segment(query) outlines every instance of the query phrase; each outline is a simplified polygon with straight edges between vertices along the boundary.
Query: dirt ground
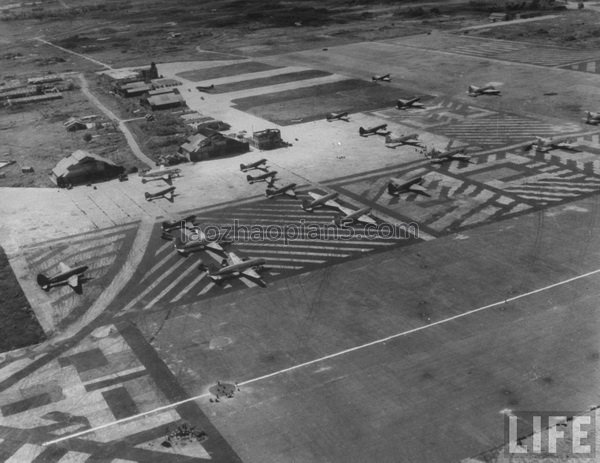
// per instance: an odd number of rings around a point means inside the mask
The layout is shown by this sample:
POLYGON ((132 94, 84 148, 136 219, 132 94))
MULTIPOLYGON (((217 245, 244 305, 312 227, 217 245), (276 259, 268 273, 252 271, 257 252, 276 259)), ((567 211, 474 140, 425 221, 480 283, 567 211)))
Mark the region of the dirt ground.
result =
POLYGON ((63 98, 37 104, 11 108, 0 109, 0 130, 2 134, 3 143, 0 159, 15 160, 15 163, 0 170, 4 177, 0 179, 0 187, 50 187, 54 186, 49 177, 51 171, 60 159, 79 149, 87 150, 105 157, 127 168, 141 165, 131 152, 123 136, 112 124, 106 128, 82 130, 71 132, 67 131, 63 123, 71 117, 76 116, 99 115, 97 121, 107 122, 106 118, 93 106, 79 90, 62 92, 63 98), (26 166, 33 167, 34 173, 22 173, 21 169, 26 166))
POLYGON ((573 10, 562 12, 559 18, 555 18, 537 21, 533 24, 529 23, 513 24, 470 32, 470 35, 499 39, 525 41, 546 45, 554 45, 578 49, 597 49, 600 45, 600 12, 584 9, 583 11, 573 10))

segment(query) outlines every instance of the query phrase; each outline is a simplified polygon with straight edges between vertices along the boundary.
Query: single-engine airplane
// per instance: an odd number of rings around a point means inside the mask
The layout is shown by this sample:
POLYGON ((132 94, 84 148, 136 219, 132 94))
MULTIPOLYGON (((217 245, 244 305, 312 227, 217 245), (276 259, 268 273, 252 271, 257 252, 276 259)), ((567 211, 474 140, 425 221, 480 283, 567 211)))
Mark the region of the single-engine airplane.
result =
POLYGON ((197 86, 196 88, 198 91, 205 92, 209 91, 214 89, 214 84, 212 84, 208 86, 197 86))
POLYGON ((267 171, 267 169, 265 165, 267 161, 266 159, 260 159, 260 160, 247 164, 240 164, 240 171, 245 172, 256 169, 259 170, 267 171))
POLYGON ((492 85, 487 85, 482 87, 478 87, 473 85, 469 85, 467 92, 469 96, 476 97, 482 95, 500 95, 501 91, 497 89, 492 85))
POLYGON ((413 192, 425 195, 426 196, 430 196, 427 192, 425 188, 420 185, 424 182, 423 176, 418 176, 407 179, 390 178, 387 189, 389 195, 397 196, 403 193, 408 193, 413 192))
POLYGON ((164 189, 154 193, 145 192, 145 199, 148 201, 152 201, 156 199, 162 198, 166 199, 173 203, 175 187, 171 185, 171 187, 164 189))
POLYGON ((326 206, 335 208, 339 209, 340 205, 334 200, 338 197, 338 192, 334 192, 324 195, 320 195, 316 193, 312 192, 308 192, 308 195, 313 198, 312 201, 305 198, 302 202, 302 207, 305 211, 309 212, 313 212, 316 207, 322 206, 326 206))
POLYGON ((359 128, 359 134, 364 137, 375 134, 384 135, 386 135, 390 132, 379 132, 382 130, 386 130, 387 126, 387 124, 382 124, 377 126, 371 127, 366 129, 362 127, 359 128))
POLYGON ((293 198, 297 198, 296 197, 295 189, 297 185, 295 183, 291 183, 284 186, 277 188, 268 187, 266 190, 266 196, 270 199, 276 196, 282 195, 284 194, 289 196, 293 198))
POLYGON ((342 120, 348 122, 349 122, 349 116, 348 112, 341 112, 339 113, 328 113, 326 116, 327 121, 330 122, 334 120, 342 120))
POLYGON ((72 268, 60 261, 59 266, 59 273, 51 278, 43 274, 37 274, 37 284, 45 291, 49 291, 53 287, 68 284, 76 293, 81 293, 81 280, 84 273, 88 268, 88 266, 81 266, 76 268, 72 268))
POLYGON ((277 176, 277 171, 271 171, 255 176, 247 175, 247 179, 248 183, 252 184, 258 182, 266 182, 270 185, 272 185, 275 180, 276 174, 277 176))
POLYGON ((420 101, 420 97, 414 97, 410 99, 398 99, 397 102, 397 108, 401 110, 405 110, 413 108, 417 108, 421 109, 425 107, 424 106, 420 101))
POLYGON ((339 205, 337 207, 342 214, 338 215, 334 218, 334 224, 338 226, 342 226, 347 224, 351 224, 356 222, 360 222, 365 224, 369 224, 376 225, 377 223, 375 219, 369 215, 371 211, 371 207, 367 207, 357 210, 355 210, 339 205))
POLYGON ((228 252, 227 257, 224 261, 223 266, 220 268, 213 266, 208 267, 201 263, 200 269, 206 271, 209 278, 216 283, 219 284, 228 279, 243 277, 265 288, 266 284, 262 279, 258 273, 262 270, 266 262, 263 258, 242 259, 233 252, 228 252))
POLYGON ((418 139, 418 134, 412 133, 413 134, 402 135, 398 137, 395 137, 390 134, 386 135, 385 142, 386 146, 390 148, 395 148, 399 146, 404 145, 422 146, 421 142, 418 139))

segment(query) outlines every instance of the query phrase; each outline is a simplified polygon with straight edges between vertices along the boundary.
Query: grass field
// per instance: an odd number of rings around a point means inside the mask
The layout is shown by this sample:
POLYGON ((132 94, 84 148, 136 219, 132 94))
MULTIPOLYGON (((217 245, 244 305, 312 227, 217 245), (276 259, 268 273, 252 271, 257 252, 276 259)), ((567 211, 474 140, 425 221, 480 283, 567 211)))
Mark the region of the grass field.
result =
POLYGON ((240 74, 257 72, 277 69, 278 67, 268 65, 263 63, 251 61, 247 61, 224 66, 219 66, 184 72, 177 75, 188 80, 195 82, 224 77, 235 76, 240 74))
POLYGON ((0 353, 23 347, 39 343, 45 339, 45 335, 34 314, 13 272, 4 250, 0 246, 0 293, 2 297, 0 301, 0 317, 3 321, 0 324, 0 353))
POLYGON ((234 82, 215 86, 211 93, 224 93, 269 86, 315 78, 331 75, 330 73, 318 70, 304 70, 306 71, 293 72, 266 77, 234 82))
MULTIPOLYGON (((394 106, 398 98, 408 98, 416 94, 408 89, 401 89, 384 84, 379 84, 356 79, 349 79, 337 82, 249 97, 232 100, 237 108, 281 125, 289 125, 300 121, 305 122, 322 118, 329 112, 337 112, 341 111, 358 112, 394 106)), ((427 97, 421 99, 426 102, 427 97)))

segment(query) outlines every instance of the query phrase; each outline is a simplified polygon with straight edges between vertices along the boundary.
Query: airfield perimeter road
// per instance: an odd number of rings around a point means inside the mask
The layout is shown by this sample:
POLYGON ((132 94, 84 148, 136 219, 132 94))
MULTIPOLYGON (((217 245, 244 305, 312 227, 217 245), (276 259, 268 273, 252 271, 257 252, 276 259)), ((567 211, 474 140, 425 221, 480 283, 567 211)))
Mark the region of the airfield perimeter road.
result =
POLYGON ((142 193, 160 188, 157 184, 142 185, 138 178, 69 190, 3 189, 0 238, 27 296, 34 301, 44 328, 55 335, 45 344, 2 355, 0 374, 0 460, 10 462, 278 462, 445 462, 470 458, 504 443, 504 415, 510 410, 586 410, 600 402, 597 298, 600 279, 600 131, 581 122, 582 110, 600 108, 599 74, 566 69, 575 62, 600 60, 600 52, 569 55, 569 51, 437 33, 373 43, 363 43, 261 58, 262 71, 228 73, 230 62, 159 64, 160 73, 182 80, 181 91, 190 107, 226 121, 237 131, 278 126, 291 147, 184 166, 174 202, 144 202, 142 193), (263 184, 248 185, 237 165, 265 157, 285 182, 298 182, 300 191, 337 191, 348 206, 372 206, 374 215, 386 223, 419 223, 420 237, 393 241, 355 239, 347 242, 235 243, 232 248, 241 255, 267 258, 266 289, 236 281, 221 288, 211 284, 197 267, 199 260, 218 263, 219 257, 206 252, 185 259, 174 255, 169 243, 160 240, 159 221, 194 212, 210 222, 293 225, 304 218, 326 224, 334 215, 328 210, 306 215, 294 200, 265 200, 263 184), (384 122, 395 132, 416 132, 429 147, 468 146, 474 149, 472 162, 433 167, 413 147, 386 148, 381 137, 359 138, 358 127, 384 122), (64 287, 41 295, 31 275, 55 269, 61 259, 89 263, 92 278, 79 298, 64 287), (411 194, 392 199, 384 191, 388 177, 422 173, 431 198, 411 194), (535 135, 572 134, 579 151, 554 150, 543 155, 521 147, 535 135), (163 444, 168 433, 185 421, 207 433, 207 440, 163 444), (426 110, 409 114, 389 109, 397 96, 425 95, 426 110), (472 99, 464 93, 468 84, 499 83, 503 96, 472 99), (239 384, 233 398, 211 401, 217 382, 239 384), (324 122, 324 112, 351 109, 351 122, 324 122), (278 76, 313 69, 330 75, 295 81, 278 76), (194 87, 214 83, 235 91, 209 94, 194 87), (391 84, 368 83, 372 73, 392 73, 391 84), (253 86, 271 76, 278 82, 271 86, 253 86))

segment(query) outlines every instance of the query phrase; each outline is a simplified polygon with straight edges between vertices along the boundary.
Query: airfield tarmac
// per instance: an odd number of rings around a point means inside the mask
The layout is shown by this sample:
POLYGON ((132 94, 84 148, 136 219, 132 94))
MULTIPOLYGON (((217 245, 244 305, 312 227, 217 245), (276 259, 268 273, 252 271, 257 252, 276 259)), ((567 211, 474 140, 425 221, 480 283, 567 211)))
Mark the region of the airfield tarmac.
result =
MULTIPOLYGON (((183 167, 174 202, 144 202, 140 179, 69 190, 7 190, 0 212, 6 219, 0 236, 28 298, 35 302, 43 328, 55 335, 46 344, 3 355, 0 456, 7 462, 151 461, 357 461, 457 461, 503 444, 505 410, 586 410, 599 403, 596 297, 600 267, 598 228, 600 173, 598 131, 581 123, 582 110, 600 107, 600 97, 588 91, 600 84, 600 75, 568 69, 571 50, 535 50, 498 41, 434 34, 287 54, 257 60, 279 69, 190 80, 180 74, 197 67, 190 63, 159 65, 160 72, 184 81, 182 93, 192 108, 230 122, 235 130, 258 130, 280 124, 283 138, 294 146, 183 167), (179 258, 160 240, 157 221, 193 212, 216 222, 240 218, 252 223, 297 223, 303 211, 290 200, 265 200, 261 184, 248 185, 237 165, 265 157, 286 181, 296 181, 303 190, 337 191, 349 206, 373 206, 375 216, 388 223, 419 223, 421 239, 333 243, 233 245, 241 255, 271 257, 265 290, 237 281, 223 288, 213 287, 194 269, 199 257, 179 258), (359 138, 358 127, 385 122, 396 132, 416 131, 429 147, 474 146, 473 163, 452 163, 435 170, 414 147, 387 149, 380 137, 359 138), (40 295, 30 275, 53 268, 62 257, 91 262, 93 275, 82 299, 62 290, 40 295), (430 198, 410 194, 395 200, 382 191, 387 177, 425 170, 430 198), (197 85, 242 82, 311 69, 331 74, 264 87, 237 83, 231 92, 208 94, 194 90, 197 85), (534 135, 574 134, 579 153, 556 150, 541 155, 521 148, 534 135), (167 431, 185 421, 207 432, 206 441, 162 447, 167 431), (396 97, 427 94, 430 109, 406 114, 389 109, 396 97), (503 96, 471 98, 465 94, 467 84, 502 81, 503 96), (210 402, 216 381, 239 384, 233 398, 210 402), (382 72, 392 73, 392 83, 371 84, 375 91, 354 82, 382 72), (324 122, 324 112, 351 109, 351 122, 324 122), (324 86, 323 103, 306 103, 305 88, 324 86), (554 57, 533 65, 532 55, 554 57), (337 94, 334 84, 354 79, 337 94), (369 91, 383 98, 373 108, 369 91), (382 85, 390 89, 387 103, 382 85)), ((313 220, 331 221, 331 213, 318 212, 313 220)), ((574 57, 573 62, 600 57, 600 53, 574 57)), ((211 62, 210 67, 228 66, 234 62, 211 62)))

